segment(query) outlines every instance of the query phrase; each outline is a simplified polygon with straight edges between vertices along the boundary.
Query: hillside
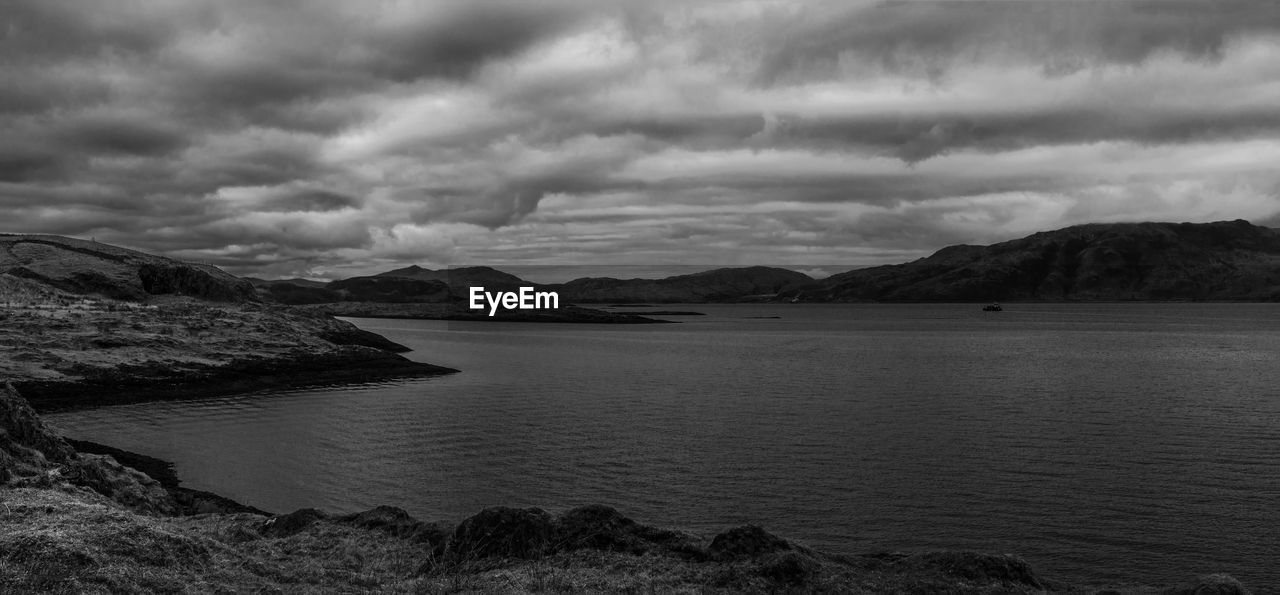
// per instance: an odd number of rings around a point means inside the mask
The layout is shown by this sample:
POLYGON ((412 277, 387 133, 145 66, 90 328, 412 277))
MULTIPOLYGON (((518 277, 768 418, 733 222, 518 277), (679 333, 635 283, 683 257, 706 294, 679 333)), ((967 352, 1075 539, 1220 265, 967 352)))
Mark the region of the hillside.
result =
POLYGON ((75 294, 125 300, 140 300, 159 295, 182 295, 210 301, 231 302, 253 301, 257 298, 252 284, 211 266, 178 261, 96 242, 48 235, 0 235, 0 274, 30 280, 75 294))
POLYGON ((259 302, 251 283, 212 267, 196 265, 98 243, 55 236, 0 236, 0 371, 39 409, 78 407, 155 398, 174 398, 311 383, 377 380, 397 376, 417 376, 446 373, 454 370, 412 361, 397 354, 406 348, 331 317, 259 302))
POLYGON ((325 289, 335 293, 341 298, 335 301, 351 302, 416 303, 443 303, 461 300, 449 285, 442 281, 390 276, 356 277, 334 281, 328 284, 325 289))
POLYGON ((656 303, 688 303, 749 301, 768 298, 781 291, 811 283, 813 279, 804 274, 786 269, 756 266, 740 268, 722 268, 692 274, 652 279, 581 278, 546 288, 559 291, 562 299, 577 303, 643 302, 656 303))
POLYGON ((453 288, 464 288, 461 293, 465 293, 465 287, 474 286, 481 286, 491 290, 509 291, 524 286, 531 286, 535 284, 511 274, 484 266, 460 267, 435 270, 427 269, 415 265, 378 274, 374 277, 391 277, 442 282, 453 288))
POLYGON ((915 262, 854 270, 824 279, 811 287, 780 293, 780 301, 821 302, 877 301, 898 302, 927 301, 1083 301, 1166 300, 1273 301, 1280 299, 1280 231, 1240 221, 1205 223, 1127 223, 1079 225, 988 246, 951 246, 915 262))
POLYGON ((524 286, 536 287, 540 290, 558 292, 563 303, 612 303, 623 302, 680 303, 758 301, 771 297, 780 291, 813 283, 813 279, 804 274, 786 269, 766 267, 723 268, 657 279, 580 278, 561 284, 537 284, 489 267, 469 267, 436 270, 426 269, 415 265, 374 275, 337 280, 320 287, 289 280, 255 282, 265 298, 288 304, 315 304, 345 302, 410 303, 463 303, 466 299, 468 287, 480 286, 489 291, 512 291, 524 286))

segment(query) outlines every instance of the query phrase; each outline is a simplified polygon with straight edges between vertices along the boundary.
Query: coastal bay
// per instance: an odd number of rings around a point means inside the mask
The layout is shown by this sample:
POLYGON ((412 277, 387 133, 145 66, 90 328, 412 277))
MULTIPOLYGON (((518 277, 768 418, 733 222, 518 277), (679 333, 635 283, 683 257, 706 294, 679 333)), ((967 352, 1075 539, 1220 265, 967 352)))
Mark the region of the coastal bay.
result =
POLYGON ((423 380, 297 391, 100 411, 79 420, 53 416, 74 434, 106 442, 110 436, 151 434, 133 445, 158 447, 196 488, 213 489, 268 510, 285 511, 308 505, 346 514, 389 503, 423 519, 462 519, 481 506, 545 507, 555 513, 588 503, 605 503, 651 523, 709 537, 741 523, 754 523, 819 551, 856 556, 875 551, 926 551, 941 548, 1017 553, 1043 576, 1073 584, 1172 584, 1192 573, 1230 572, 1258 591, 1272 583, 1264 552, 1268 509, 1263 503, 1276 481, 1266 470, 1268 429, 1250 421, 1274 415, 1264 395, 1267 378, 1240 379, 1271 347, 1273 305, 1139 304, 1013 305, 995 316, 972 305, 798 305, 701 305, 708 315, 686 324, 607 328, 431 321, 355 320, 361 327, 420 350, 407 356, 430 358, 465 372, 423 380), (1123 371, 1122 361, 1140 355, 1149 364, 1142 375, 1123 371), (1205 516, 1198 504, 1212 493, 1222 514, 1205 516), (1139 544, 1110 538, 1138 531, 1152 536, 1139 544), (1196 464, 1197 482, 1186 483, 1181 469, 1196 464), (272 442, 272 463, 262 461, 263 441, 272 442), (1219 437, 1229 426, 1238 438, 1225 444, 1219 437), (1234 464, 1195 463, 1231 456, 1234 464), (294 437, 285 445, 271 440, 284 432, 294 437), (295 469, 284 482, 276 469, 295 469), (1204 547, 1175 546, 1188 538, 1204 547))

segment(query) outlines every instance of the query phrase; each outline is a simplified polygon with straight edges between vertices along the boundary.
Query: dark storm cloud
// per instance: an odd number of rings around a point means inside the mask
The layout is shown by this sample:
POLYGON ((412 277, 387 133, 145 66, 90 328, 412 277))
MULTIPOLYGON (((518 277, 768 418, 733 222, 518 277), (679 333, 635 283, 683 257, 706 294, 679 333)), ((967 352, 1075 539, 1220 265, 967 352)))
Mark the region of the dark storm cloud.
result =
POLYGON ((359 200, 350 196, 321 189, 301 189, 265 200, 262 210, 314 212, 332 211, 359 206, 359 200))
POLYGON ((110 88, 105 82, 81 77, 74 74, 53 69, 45 69, 28 65, 11 65, 0 63, 0 117, 14 117, 26 114, 39 113, 55 107, 81 105, 104 101, 109 98, 110 88))
POLYGON ((7 0, 0 16, 0 219, 27 230, 82 235, 251 271, 316 275, 414 261, 547 260, 686 260, 697 243, 700 262, 876 262, 924 253, 941 243, 998 239, 1087 220, 1256 218, 1277 216, 1280 146, 1280 4, 1254 1, 878 2, 747 0, 629 2, 557 0, 312 1, 7 0))
POLYGON ((582 7, 563 2, 534 3, 516 0, 506 0, 501 2, 460 2, 450 5, 440 12, 371 42, 370 49, 377 53, 369 64, 376 71, 398 82, 434 76, 464 77, 494 58, 511 55, 539 40, 556 33, 577 21, 585 12, 582 7))
POLYGON ((183 44, 178 44, 161 57, 173 67, 164 79, 166 91, 187 105, 207 112, 191 116, 218 117, 228 111, 269 117, 272 107, 309 102, 337 95, 379 92, 398 85, 431 78, 464 79, 487 62, 512 54, 574 23, 583 11, 564 2, 531 3, 487 0, 468 2, 461 0, 431 3, 371 3, 366 7, 340 3, 264 5, 249 3, 219 6, 217 27, 183 44))
POLYGON ((36 148, 0 146, 0 182, 28 182, 56 178, 63 174, 62 161, 57 155, 50 151, 36 148))
POLYGON ((1001 151, 1045 144, 1069 144, 1119 140, 1146 143, 1165 143, 1258 137, 1268 138, 1280 135, 1280 110, 1263 108, 1215 114, 1199 110, 1176 113, 1149 111, 1141 108, 1107 111, 1102 105, 1080 108, 1067 107, 1031 113, 993 111, 984 113, 940 113, 935 115, 832 118, 808 118, 797 116, 780 116, 770 139, 775 146, 832 148, 863 145, 914 163, 954 149, 973 148, 985 151, 1001 151))
POLYGON ((151 54, 169 43, 192 18, 211 14, 194 4, 187 6, 168 6, 161 10, 150 10, 161 6, 156 2, 128 3, 114 0, 86 3, 69 0, 8 0, 4 3, 0 33, 0 61, 12 63, 54 63, 69 58, 73 59, 111 52, 151 54), (175 8, 183 13, 180 19, 173 19, 175 8))
POLYGON ((1178 52, 1197 58, 1218 59, 1232 38, 1252 34, 1274 34, 1280 30, 1280 5, 1270 0, 1225 0, 1217 3, 1194 0, 1091 0, 1048 2, 1004 0, 898 0, 866 6, 831 6, 804 14, 780 29, 781 39, 767 51, 758 72, 758 80, 771 85, 791 78, 827 77, 841 69, 841 62, 856 61, 894 71, 908 71, 939 78, 956 62, 1028 60, 1041 63, 1050 74, 1072 72, 1101 62, 1136 64, 1162 51, 1178 52))
POLYGON ((120 153, 136 155, 161 155, 173 152, 185 146, 188 141, 185 132, 165 123, 140 118, 106 115, 85 117, 58 124, 59 129, 55 134, 61 145, 91 153, 120 153))

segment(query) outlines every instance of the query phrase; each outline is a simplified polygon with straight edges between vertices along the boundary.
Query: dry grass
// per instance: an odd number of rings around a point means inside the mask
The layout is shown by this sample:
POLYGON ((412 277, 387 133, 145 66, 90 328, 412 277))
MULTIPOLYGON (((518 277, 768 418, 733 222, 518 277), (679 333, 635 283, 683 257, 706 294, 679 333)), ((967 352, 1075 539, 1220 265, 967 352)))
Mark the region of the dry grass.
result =
MULTIPOLYGON (((423 564, 430 559, 430 548, 378 532, 330 522, 318 522, 287 538, 267 538, 257 531, 264 518, 246 514, 167 518, 136 515, 91 494, 43 489, 5 489, 0 496, 0 592, 266 592, 539 593, 593 592, 607 593, 865 592, 910 591, 936 586, 926 573, 924 583, 913 582, 919 577, 873 572, 791 551, 738 562, 702 562, 655 554, 640 555, 580 549, 534 560, 464 560, 445 565, 423 564)), ((968 585, 950 580, 948 592, 1030 592, 1006 584, 968 585)))
POLYGON ((370 531, 330 524, 320 524, 297 535, 280 539, 263 538, 255 529, 264 519, 253 515, 209 515, 180 518, 148 517, 131 513, 91 495, 50 490, 6 489, 0 495, 0 592, 57 592, 80 593, 158 592, 192 593, 213 592, 411 592, 424 552, 420 546, 370 531))
POLYGON ((473 593, 902 593, 917 594, 1078 593, 1191 593, 1203 585, 1191 585, 1184 591, 1139 587, 1105 589, 1045 583, 1029 585, 1014 570, 996 568, 1016 558, 959 553, 836 557, 795 549, 746 558, 716 561, 655 553, 641 554, 583 549, 533 559, 466 559, 437 563, 431 557, 431 546, 333 521, 318 521, 287 537, 267 537, 259 530, 265 518, 248 514, 149 517, 129 512, 97 495, 72 490, 0 488, 0 593, 413 593, 436 594, 473 593))

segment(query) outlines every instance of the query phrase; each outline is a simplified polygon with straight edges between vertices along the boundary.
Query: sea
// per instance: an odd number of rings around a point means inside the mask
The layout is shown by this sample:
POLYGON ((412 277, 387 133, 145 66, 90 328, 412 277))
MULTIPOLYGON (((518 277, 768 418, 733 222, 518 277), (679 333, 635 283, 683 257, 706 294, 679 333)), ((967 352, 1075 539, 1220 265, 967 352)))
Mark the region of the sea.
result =
POLYGON ((848 554, 946 549, 1018 554, 1049 579, 1095 584, 1170 584, 1213 572, 1227 572, 1252 587, 1280 586, 1280 304, 1109 303, 1105 304, 1006 304, 1003 312, 985 312, 976 304, 884 305, 665 305, 650 310, 693 310, 704 316, 659 316, 679 324, 600 325, 348 319, 413 349, 406 357, 460 369, 461 373, 431 378, 115 406, 46 415, 65 434, 173 461, 185 486, 215 492, 275 513, 308 507, 348 513, 384 504, 402 507, 421 519, 456 522, 489 506, 541 507, 554 513, 589 503, 609 504, 639 522, 710 536, 748 522, 815 549, 848 554))

